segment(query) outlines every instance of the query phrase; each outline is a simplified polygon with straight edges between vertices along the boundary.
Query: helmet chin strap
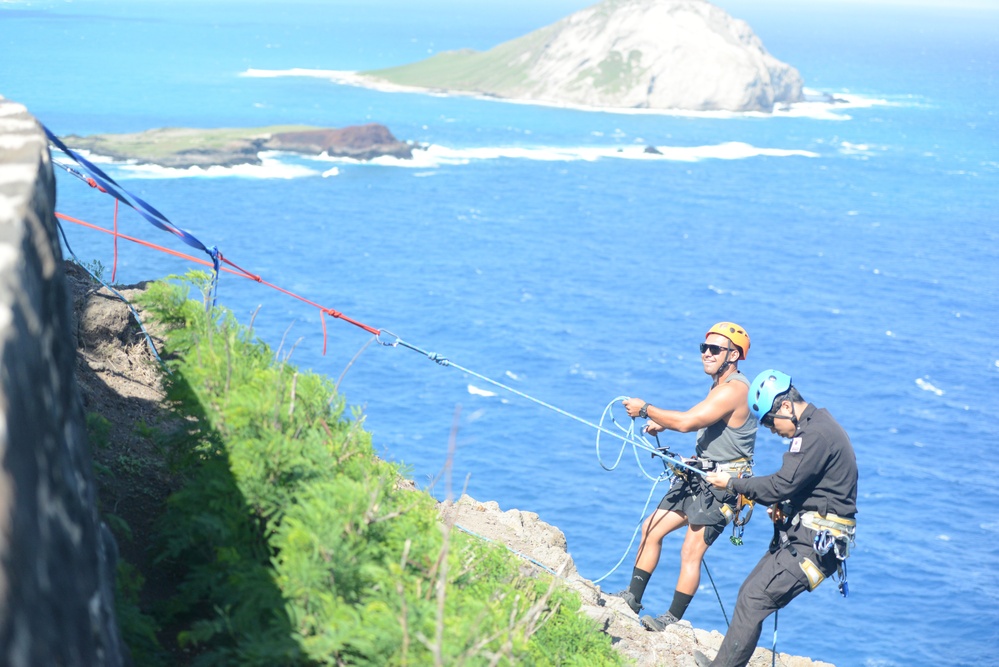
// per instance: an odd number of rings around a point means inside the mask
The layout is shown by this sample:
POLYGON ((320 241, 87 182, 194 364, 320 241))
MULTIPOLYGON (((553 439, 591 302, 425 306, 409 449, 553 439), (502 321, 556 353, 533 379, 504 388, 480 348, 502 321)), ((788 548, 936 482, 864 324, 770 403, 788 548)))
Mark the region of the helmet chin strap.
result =
POLYGON ((791 407, 791 416, 782 415, 778 414, 774 414, 773 420, 782 419, 790 420, 797 430, 799 423, 795 410, 794 403, 790 401, 788 401, 791 407))
POLYGON ((736 349, 732 347, 730 343, 725 350, 725 360, 713 376, 717 382, 721 377, 729 366, 734 364, 729 357, 731 352, 736 349))

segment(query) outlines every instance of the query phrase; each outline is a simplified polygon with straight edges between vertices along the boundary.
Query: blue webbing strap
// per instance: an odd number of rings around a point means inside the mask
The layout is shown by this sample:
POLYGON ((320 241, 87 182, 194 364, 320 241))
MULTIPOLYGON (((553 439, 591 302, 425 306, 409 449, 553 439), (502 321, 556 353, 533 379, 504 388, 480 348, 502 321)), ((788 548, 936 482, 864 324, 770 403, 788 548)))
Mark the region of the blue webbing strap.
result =
POLYGON ((211 288, 213 306, 215 302, 220 266, 220 255, 216 246, 209 248, 191 234, 175 225, 163 214, 139 197, 129 192, 97 166, 76 152, 69 148, 43 124, 41 126, 50 142, 85 169, 106 192, 137 212, 150 223, 162 230, 172 233, 188 245, 204 252, 212 259, 214 270, 211 288))

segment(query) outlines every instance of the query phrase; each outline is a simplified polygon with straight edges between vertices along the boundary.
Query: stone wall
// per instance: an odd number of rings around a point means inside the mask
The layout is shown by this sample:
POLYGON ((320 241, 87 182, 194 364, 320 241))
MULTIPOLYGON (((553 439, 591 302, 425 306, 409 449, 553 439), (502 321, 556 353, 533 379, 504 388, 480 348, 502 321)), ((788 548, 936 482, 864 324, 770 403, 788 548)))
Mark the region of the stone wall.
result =
POLYGON ((82 409, 74 376, 75 352, 70 330, 71 314, 55 220, 55 182, 47 142, 41 127, 23 106, 0 97, 0 356, 3 370, 0 379, 0 664, 16 667, 51 665, 91 667, 130 664, 114 615, 114 575, 117 548, 109 530, 100 522, 95 503, 96 492, 82 409))

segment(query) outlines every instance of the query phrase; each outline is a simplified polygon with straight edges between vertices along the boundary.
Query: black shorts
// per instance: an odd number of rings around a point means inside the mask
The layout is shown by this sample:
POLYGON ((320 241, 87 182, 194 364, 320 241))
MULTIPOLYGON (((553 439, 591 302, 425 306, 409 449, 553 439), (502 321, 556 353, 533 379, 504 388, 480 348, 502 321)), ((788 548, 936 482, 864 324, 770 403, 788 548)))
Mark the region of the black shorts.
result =
POLYGON ((689 481, 678 475, 673 478, 673 483, 657 508, 664 510, 671 510, 685 515, 690 526, 704 526, 704 540, 707 545, 711 545, 724 530, 734 515, 737 501, 737 496, 726 489, 719 489, 698 478, 689 481), (724 513, 721 509, 722 505, 727 505, 728 509, 724 513))

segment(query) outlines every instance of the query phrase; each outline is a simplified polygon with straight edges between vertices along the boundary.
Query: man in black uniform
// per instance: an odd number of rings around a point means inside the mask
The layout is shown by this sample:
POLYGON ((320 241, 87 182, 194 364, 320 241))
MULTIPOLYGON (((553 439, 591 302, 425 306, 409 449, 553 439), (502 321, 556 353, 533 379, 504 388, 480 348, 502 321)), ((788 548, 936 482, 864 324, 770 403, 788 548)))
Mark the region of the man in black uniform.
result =
POLYGON ((825 409, 818 409, 803 399, 786 374, 773 369, 759 373, 751 385, 748 399, 750 410, 772 432, 791 440, 779 471, 767 476, 736 478, 725 472, 709 472, 706 479, 715 486, 728 489, 758 503, 772 505, 775 533, 769 549, 741 586, 731 624, 715 659, 711 662, 699 652, 694 655, 698 666, 741 667, 747 664, 756 647, 764 620, 804 591, 814 590, 824 578, 838 574, 841 593, 846 596, 845 561, 854 538, 858 473, 855 454, 847 434, 825 409))

